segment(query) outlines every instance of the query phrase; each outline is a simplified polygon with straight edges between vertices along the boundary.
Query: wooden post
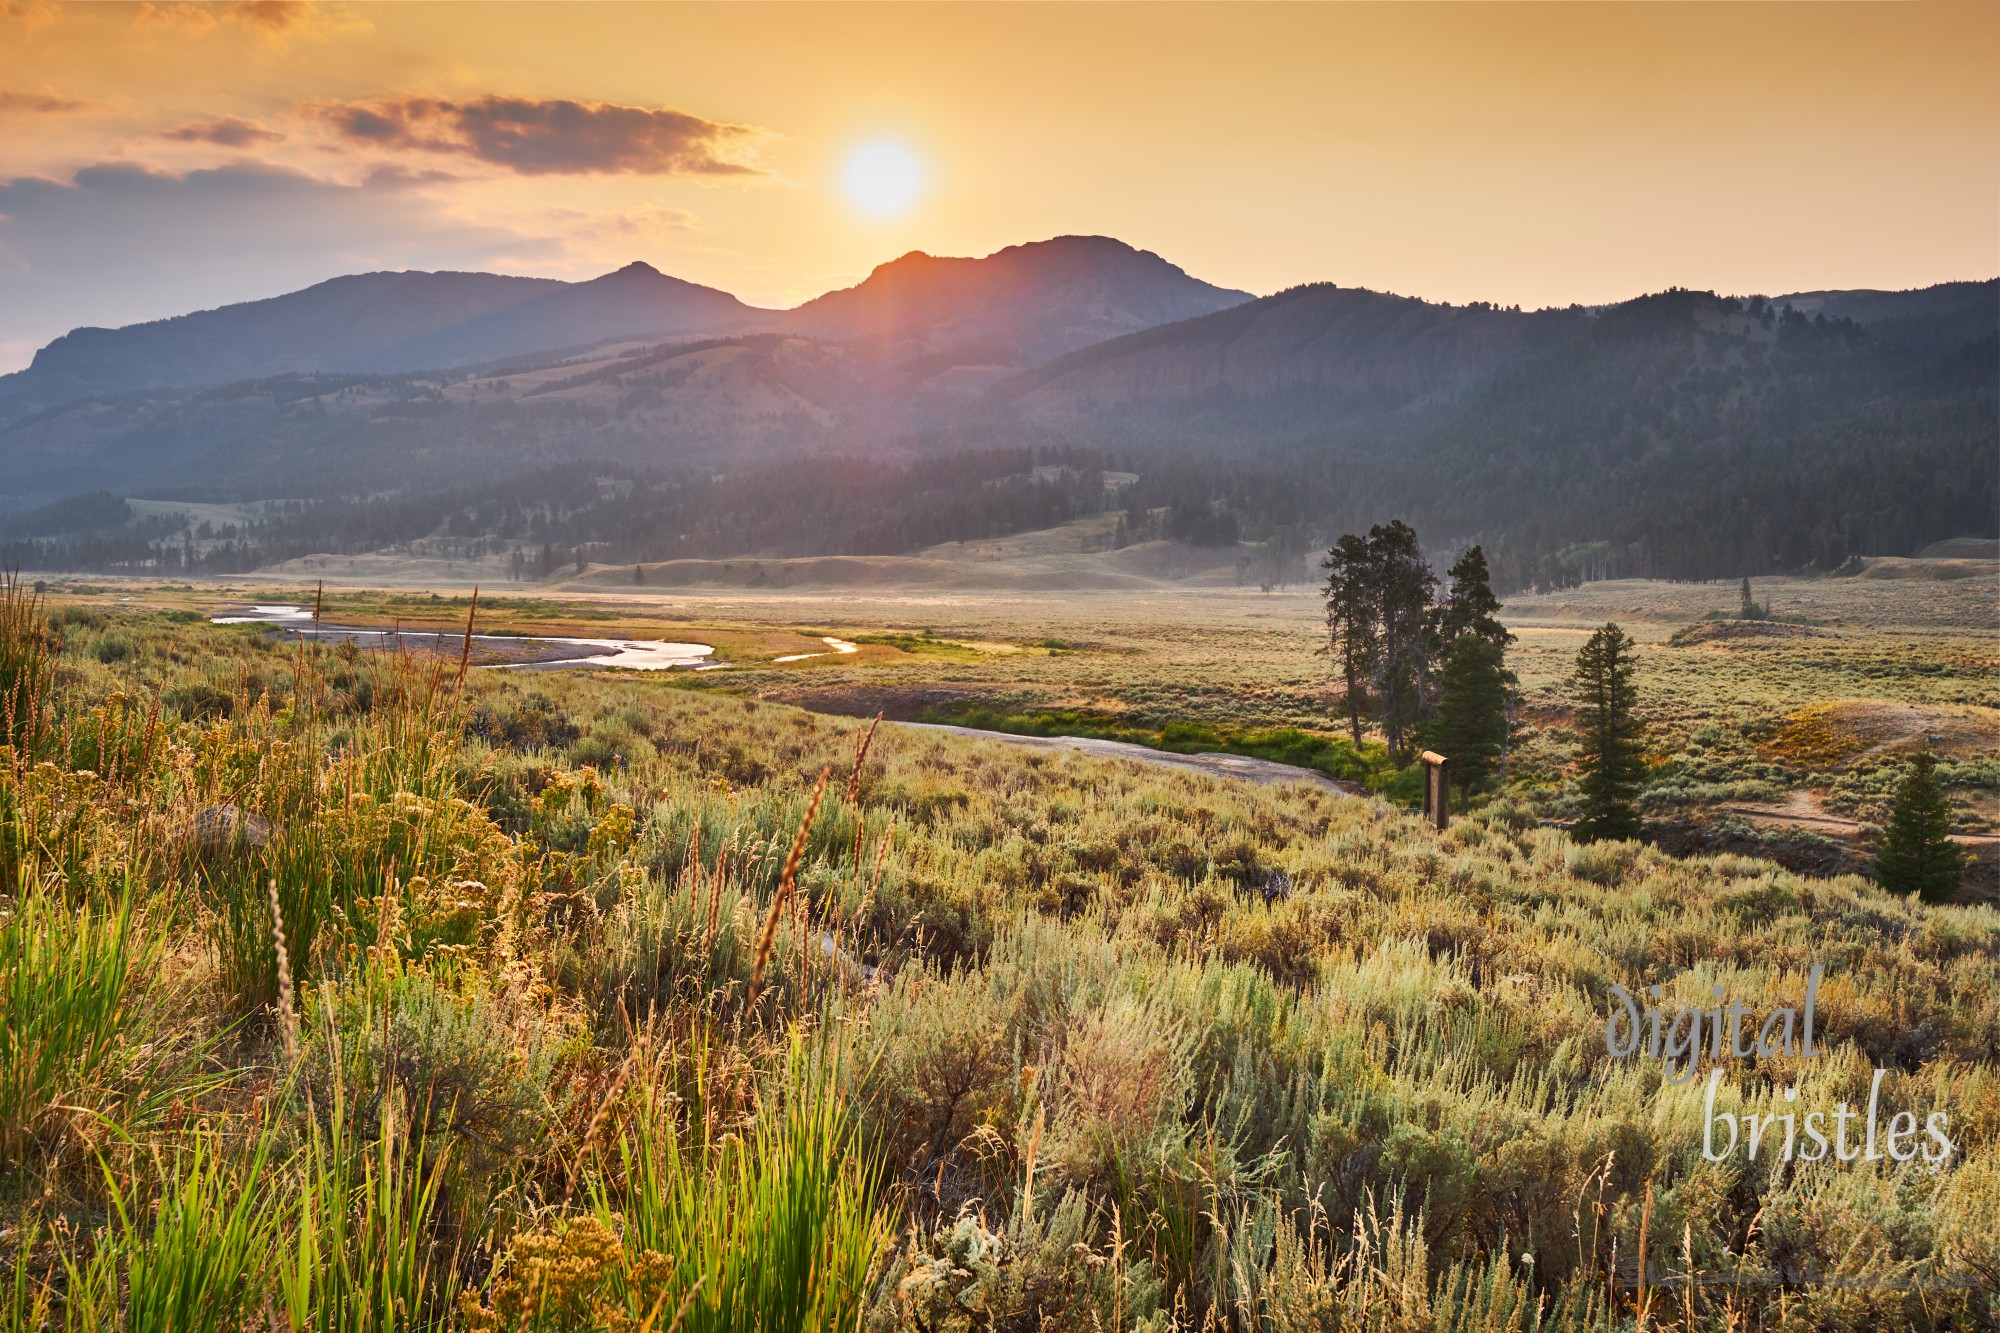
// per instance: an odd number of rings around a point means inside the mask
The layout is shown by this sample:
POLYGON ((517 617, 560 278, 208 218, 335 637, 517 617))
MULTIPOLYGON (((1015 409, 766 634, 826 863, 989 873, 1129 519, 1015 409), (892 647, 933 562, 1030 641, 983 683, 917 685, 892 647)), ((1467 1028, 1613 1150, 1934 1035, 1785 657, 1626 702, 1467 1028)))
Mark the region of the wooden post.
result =
POLYGON ((1428 749, 1419 756, 1425 767, 1424 798, 1424 817, 1437 830, 1442 831, 1447 828, 1449 819, 1449 793, 1448 758, 1428 749))

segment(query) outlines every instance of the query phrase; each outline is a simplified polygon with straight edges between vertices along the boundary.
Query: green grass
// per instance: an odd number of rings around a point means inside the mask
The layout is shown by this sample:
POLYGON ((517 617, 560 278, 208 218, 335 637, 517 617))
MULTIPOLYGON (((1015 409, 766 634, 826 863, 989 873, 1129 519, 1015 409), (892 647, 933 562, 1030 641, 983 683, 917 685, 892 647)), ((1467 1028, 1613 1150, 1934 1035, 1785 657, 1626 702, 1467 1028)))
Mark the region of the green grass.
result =
POLYGON ((939 638, 929 631, 922 634, 899 633, 855 634, 848 636, 850 641, 862 645, 877 645, 891 647, 911 656, 952 661, 975 661, 980 655, 976 650, 959 643, 939 638))
POLYGON ((617 1143, 614 1171, 598 1173, 591 1184, 597 1215, 626 1238, 626 1243, 672 1259, 672 1277, 662 1285, 666 1309, 687 1309, 681 1326, 692 1333, 748 1333, 769 1328, 833 1329, 854 1327, 867 1306, 869 1272, 888 1235, 878 1203, 879 1171, 858 1140, 859 1124, 843 1101, 842 1078, 829 1053, 794 1044, 732 1131, 719 1135, 709 1099, 717 1094, 705 1055, 695 1055, 693 1099, 673 1103, 645 1102, 617 1143))
POLYGON ((262 1308, 267 1296, 273 1248, 279 1233, 282 1206, 270 1187, 271 1136, 262 1134, 248 1150, 235 1150, 217 1135, 198 1133, 187 1136, 151 1181, 105 1168, 104 1183, 113 1219, 86 1262, 69 1267, 65 1303, 68 1322, 85 1327, 114 1327, 139 1333, 219 1333, 240 1328, 262 1308))
POLYGON ((133 940, 130 899, 124 898, 108 911, 74 911, 25 876, 0 927, 0 1163, 17 1164, 52 1121, 93 1110, 78 1104, 104 1099, 139 1060, 142 1024, 130 983, 135 962, 142 971, 151 960, 149 946, 133 940))
POLYGON ((1023 712, 975 705, 925 709, 918 720, 1031 736, 1075 736, 1128 742, 1178 754, 1221 753, 1244 755, 1314 769, 1348 781, 1374 784, 1397 772, 1380 743, 1366 743, 1357 751, 1350 739, 1291 728, 1242 728, 1207 722, 1170 722, 1157 728, 1129 721, 1116 715, 1080 709, 1046 709, 1023 712))

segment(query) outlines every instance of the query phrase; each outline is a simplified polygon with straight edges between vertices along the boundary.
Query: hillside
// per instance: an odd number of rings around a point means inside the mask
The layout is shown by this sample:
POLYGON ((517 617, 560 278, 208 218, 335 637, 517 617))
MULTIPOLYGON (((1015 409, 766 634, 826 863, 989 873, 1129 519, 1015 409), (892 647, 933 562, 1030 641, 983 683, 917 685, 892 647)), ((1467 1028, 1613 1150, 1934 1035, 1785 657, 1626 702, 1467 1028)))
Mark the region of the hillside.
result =
POLYGON ((1781 307, 1789 305, 1806 315, 1850 319, 1866 327, 1875 337, 1925 350, 1942 351, 1975 339, 1993 328, 2000 313, 2000 286, 1993 281, 1975 282, 1950 282, 1910 291, 1857 290, 1801 292, 1773 298, 1771 304, 1781 307))
POLYGON ((1457 307, 1329 284, 1310 284, 1202 317, 1126 336, 1062 356, 995 388, 990 399, 1038 422, 1085 428, 1104 436, 1167 430, 1182 438, 1194 427, 1227 435, 1277 409, 1317 421, 1390 413, 1442 401, 1527 358, 1562 345, 1582 332, 1589 320, 1581 311, 1520 312, 1483 304, 1457 307))
POLYGON ((1055 428, 1069 444, 1128 451, 1143 479, 1133 505, 1222 506, 1242 518, 1242 532, 1308 531, 1321 540, 1398 513, 1446 542, 1484 541, 1509 587, 1628 575, 1703 578, 1840 565, 1852 555, 1911 555, 1933 540, 1991 532, 2000 501, 1992 460, 2000 451, 1998 284, 1989 281, 1942 303, 1931 293, 1867 294, 1868 323, 1706 293, 1672 290, 1603 309, 1535 314, 1441 307, 1374 294, 1308 288, 1071 354, 993 391, 991 410, 1055 428))
MULTIPOLYGON (((1960 351, 2000 328, 2000 280, 1905 292, 1818 292, 1791 298, 1734 299, 1676 290, 1603 307, 1524 312, 1479 302, 1456 306, 1322 283, 1298 287, 1213 314, 1151 329, 1071 352, 997 385, 986 397, 994 411, 1057 427, 1097 445, 1261 441, 1272 432, 1307 439, 1333 425, 1464 406, 1468 419, 1482 411, 1478 394, 1512 371, 1543 384, 1548 408, 1564 416, 1580 407, 1618 418, 1636 396, 1655 396, 1668 383, 1706 416, 1769 404, 1744 402, 1728 377, 1740 373, 1764 380, 1836 378, 1851 391, 1856 370, 1878 391, 1888 380, 1960 351), (1786 341, 1788 356, 1772 362, 1769 349, 1817 321, 1866 335, 1834 353, 1838 340, 1786 341), (1582 399, 1572 357, 1600 360, 1607 354, 1621 363, 1582 399), (1700 339, 1717 374, 1687 378, 1687 338, 1700 339)), ((1811 392, 1787 407, 1850 407, 1872 394, 1843 390, 1828 404, 1811 392)), ((1448 410, 1434 415, 1447 436, 1464 428, 1448 410)), ((1376 429, 1401 433, 1401 424, 1378 419, 1376 429)))
POLYGON ((1992 461, 2000 452, 1994 311, 1983 331, 1954 329, 1962 313, 1904 314, 1885 301, 1901 337, 1884 338, 1877 324, 1772 312, 1694 292, 1669 292, 1604 311, 1588 335, 1555 355, 1527 362, 1494 383, 1404 458, 1404 494, 1423 495, 1431 521, 1455 531, 1497 531, 1521 540, 1537 531, 1603 543, 1598 573, 1724 577, 1747 571, 1835 567, 1854 554, 1912 554, 1933 539, 1990 531, 2000 502, 1992 461), (1960 331, 1978 332, 1974 341, 1953 343, 1960 331))

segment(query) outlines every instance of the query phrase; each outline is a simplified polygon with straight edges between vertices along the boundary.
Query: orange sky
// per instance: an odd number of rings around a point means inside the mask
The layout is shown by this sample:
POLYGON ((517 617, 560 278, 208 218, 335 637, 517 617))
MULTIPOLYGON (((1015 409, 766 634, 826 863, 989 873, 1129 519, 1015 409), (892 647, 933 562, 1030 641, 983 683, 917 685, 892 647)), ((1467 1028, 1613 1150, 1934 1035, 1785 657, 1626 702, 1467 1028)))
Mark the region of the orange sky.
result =
POLYGON ((967 255, 1061 233, 1106 233, 1159 252, 1201 278, 1262 293, 1316 278, 1437 298, 1531 304, 1607 301, 1674 284, 1742 292, 1920 284, 2000 273, 2000 3, 1889 3, 725 5, 564 4, 82 5, 0 0, 0 370, 73 325, 122 323, 292 289, 345 271, 452 266, 580 278, 637 258, 760 304, 786 305, 849 282, 907 249, 967 255), (925 190, 907 213, 870 218, 841 192, 841 165, 860 143, 899 140, 925 164, 925 190))

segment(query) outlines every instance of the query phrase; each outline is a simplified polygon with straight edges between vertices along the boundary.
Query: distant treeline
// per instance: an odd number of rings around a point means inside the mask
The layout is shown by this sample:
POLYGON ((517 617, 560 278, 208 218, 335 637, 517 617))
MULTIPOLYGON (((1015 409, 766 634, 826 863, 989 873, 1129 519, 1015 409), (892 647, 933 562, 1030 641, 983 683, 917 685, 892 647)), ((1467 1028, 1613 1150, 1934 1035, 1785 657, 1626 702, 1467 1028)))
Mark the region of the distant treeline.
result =
POLYGON ((136 522, 118 496, 85 496, 15 516, 0 529, 0 559, 17 568, 232 574, 311 554, 350 554, 411 546, 463 558, 520 550, 528 577, 546 576, 583 559, 614 564, 704 558, 903 554, 941 543, 998 537, 1116 511, 1115 546, 1160 538, 1223 547, 1246 543, 1251 581, 1277 586, 1307 583, 1332 535, 1386 509, 1432 532, 1456 533, 1439 552, 1477 541, 1486 546, 1497 590, 1551 589, 1619 576, 1703 580, 1839 567, 1855 554, 1908 554, 1941 537, 1989 534, 1995 505, 1990 423, 1981 421, 1969 395, 1917 420, 1857 422, 1823 433, 1803 432, 1748 457, 1717 445, 1710 466, 1685 468, 1643 458, 1592 485, 1566 480, 1559 464, 1508 463, 1509 433, 1496 424, 1490 458, 1463 458, 1435 474, 1407 454, 1274 449, 1232 458, 1129 458, 1076 449, 997 448, 892 463, 836 455, 722 475, 651 475, 615 464, 572 463, 466 490, 419 495, 276 502, 241 524, 209 527, 158 515, 136 522), (1143 467, 1136 480, 1108 488, 1104 474, 1143 467))
POLYGON ((509 479, 478 489, 408 497, 290 501, 266 506, 255 520, 217 528, 148 518, 142 531, 125 526, 130 508, 118 497, 80 497, 13 517, 0 556, 14 567, 235 574, 304 555, 374 551, 425 541, 463 557, 522 549, 538 574, 552 573, 579 556, 618 563, 740 556, 881 555, 1050 527, 1103 511, 1113 500, 1094 456, 1008 447, 892 463, 847 457, 816 458, 729 475, 649 475, 616 465, 579 462, 509 479), (36 540, 32 535, 68 520, 66 536, 36 540))

